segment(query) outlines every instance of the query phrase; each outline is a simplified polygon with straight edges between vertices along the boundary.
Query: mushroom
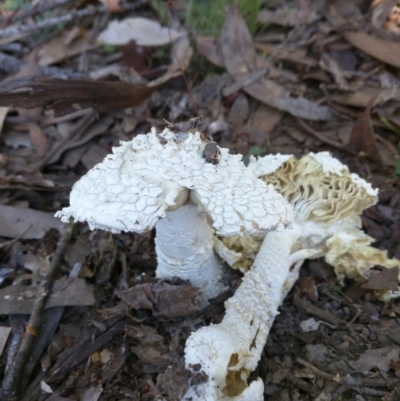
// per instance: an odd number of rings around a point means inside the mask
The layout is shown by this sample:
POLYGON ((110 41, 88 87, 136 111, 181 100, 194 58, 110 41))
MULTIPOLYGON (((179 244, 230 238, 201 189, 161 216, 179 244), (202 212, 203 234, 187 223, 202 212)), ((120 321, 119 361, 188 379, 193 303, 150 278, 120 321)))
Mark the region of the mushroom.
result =
MULTIPOLYGON (((270 155, 257 159, 253 158, 250 167, 257 175, 270 184, 291 203, 294 209, 296 222, 304 221, 303 227, 310 227, 300 237, 298 247, 307 246, 307 241, 313 240, 312 248, 319 246, 320 254, 333 267, 340 282, 345 278, 360 280, 367 278, 376 273, 370 268, 379 265, 387 268, 400 267, 400 260, 387 258, 387 252, 370 246, 374 239, 362 231, 360 215, 362 210, 376 202, 378 190, 373 190, 371 186, 355 174, 349 174, 348 168, 330 156, 328 152, 312 153, 299 160, 289 155, 270 155), (327 172, 327 165, 336 165, 337 174, 327 172), (309 202, 308 208, 300 208, 295 202, 309 202), (345 188, 349 184, 349 188, 340 192, 335 192, 335 186, 345 188), (327 193, 327 199, 318 197, 322 193, 327 193), (326 208, 330 209, 328 213, 324 212, 326 208), (335 201, 335 196, 341 196, 335 201), (315 184, 319 179, 319 185, 315 184), (303 216, 307 212, 309 216, 303 216), (329 189, 330 184, 334 187, 329 189)), ((215 250, 230 266, 246 271, 250 268, 261 246, 263 239, 261 234, 241 237, 215 238, 215 250)), ((379 291, 375 293, 382 301, 399 295, 398 291, 379 291)))
POLYGON ((272 187, 256 177, 253 172, 242 164, 240 155, 230 155, 228 149, 221 149, 213 142, 209 142, 199 133, 175 133, 166 129, 159 135, 153 127, 149 134, 136 136, 132 141, 124 142, 76 183, 70 195, 70 205, 55 214, 65 222, 72 218, 78 221, 86 221, 91 229, 99 228, 116 233, 127 231, 142 233, 156 227, 156 249, 158 260, 157 277, 167 279, 177 276, 198 287, 203 305, 210 299, 220 294, 225 288, 222 278, 223 272, 220 260, 213 251, 213 233, 223 236, 250 234, 276 229, 282 229, 292 222, 292 208, 272 187))
POLYGON ((220 238, 216 248, 222 257, 244 270, 249 266, 249 257, 257 255, 251 268, 245 274, 242 282, 235 294, 226 303, 226 313, 221 323, 202 328, 191 334, 186 343, 185 356, 185 366, 194 373, 199 370, 207 375, 208 380, 190 386, 183 400, 200 401, 234 400, 249 401, 263 401, 263 384, 260 378, 247 384, 248 376, 255 370, 279 307, 297 279, 300 267, 305 259, 323 256, 344 274, 349 275, 349 271, 365 274, 365 266, 360 267, 357 251, 349 245, 342 248, 338 247, 339 239, 346 242, 350 237, 361 239, 364 255, 381 255, 378 259, 369 260, 363 256, 362 262, 371 266, 376 260, 389 266, 393 265, 381 251, 365 252, 371 240, 360 230, 361 224, 360 214, 362 210, 376 203, 378 190, 355 174, 350 174, 347 167, 326 152, 312 153, 298 160, 292 156, 275 155, 253 160, 249 168, 278 191, 293 207, 295 218, 293 226, 282 231, 268 232, 264 239, 247 237, 220 238))

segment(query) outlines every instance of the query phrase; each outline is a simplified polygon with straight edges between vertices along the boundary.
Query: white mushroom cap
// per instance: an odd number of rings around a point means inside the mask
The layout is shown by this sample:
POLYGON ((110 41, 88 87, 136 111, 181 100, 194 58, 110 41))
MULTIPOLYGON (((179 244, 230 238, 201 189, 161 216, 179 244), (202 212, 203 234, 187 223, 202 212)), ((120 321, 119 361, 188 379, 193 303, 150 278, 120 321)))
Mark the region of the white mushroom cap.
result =
POLYGON ((263 157, 256 157, 252 155, 250 157, 250 163, 248 167, 254 172, 257 177, 268 175, 273 173, 283 165, 287 161, 293 156, 291 155, 284 155, 279 153, 277 154, 270 154, 263 157))
MULTIPOLYGON (((364 209, 377 202, 378 189, 373 189, 371 185, 356 174, 350 174, 348 167, 326 152, 310 153, 298 160, 292 155, 267 155, 257 159, 251 158, 249 167, 258 176, 267 183, 272 185, 293 207, 296 222, 303 224, 303 229, 299 241, 304 248, 321 249, 329 237, 333 235, 331 230, 348 231, 349 227, 344 222, 351 221, 357 231, 360 226, 360 215, 364 209)), ((240 237, 233 236, 228 238, 216 238, 215 243, 215 249, 219 255, 233 267, 247 271, 253 262, 263 239, 256 236, 248 236, 240 237)))
POLYGON ((153 228, 159 219, 165 217, 165 211, 173 210, 186 202, 189 196, 209 217, 216 232, 224 236, 239 234, 247 234, 274 229, 282 229, 292 222, 292 211, 290 205, 271 186, 256 178, 252 171, 246 168, 241 161, 241 155, 230 155, 227 149, 218 149, 218 159, 216 163, 211 162, 202 156, 207 143, 199 133, 176 134, 166 129, 159 135, 154 128, 146 135, 139 135, 129 142, 123 142, 120 147, 113 148, 113 154, 109 155, 91 170, 75 184, 70 196, 70 206, 55 214, 66 222, 72 216, 75 220, 88 222, 91 229, 99 228, 118 233, 122 231, 144 232, 153 228))

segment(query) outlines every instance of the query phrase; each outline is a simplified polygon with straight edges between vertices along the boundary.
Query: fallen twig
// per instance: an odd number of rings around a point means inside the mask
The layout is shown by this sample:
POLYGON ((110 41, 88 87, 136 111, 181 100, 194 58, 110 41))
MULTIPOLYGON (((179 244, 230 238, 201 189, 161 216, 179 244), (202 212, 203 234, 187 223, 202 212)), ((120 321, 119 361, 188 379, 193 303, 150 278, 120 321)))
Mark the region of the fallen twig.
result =
MULTIPOLYGON (((85 77, 83 73, 57 67, 38 66, 42 75, 62 79, 80 79, 85 77)), ((8 74, 12 74, 17 73, 28 65, 25 62, 12 56, 6 54, 0 51, 0 69, 8 74)))
POLYGON ((253 71, 247 74, 238 81, 229 86, 224 88, 222 91, 223 96, 227 97, 240 90, 244 87, 251 84, 255 82, 259 79, 264 77, 268 72, 268 67, 264 67, 264 68, 253 71))
POLYGON ((296 306, 317 317, 325 322, 329 323, 336 327, 347 324, 346 323, 329 312, 325 311, 306 301, 298 297, 294 297, 294 303, 296 306))
MULTIPOLYGON (((20 385, 20 387, 25 389, 29 379, 44 350, 47 348, 54 336, 64 312, 65 308, 64 306, 50 308, 44 311, 42 321, 41 331, 35 341, 33 350, 27 363, 24 369, 20 385)), ((74 279, 78 278, 82 266, 80 263, 76 263, 69 273, 69 278, 74 279)))
POLYGON ((52 376, 56 375, 60 375, 68 373, 71 369, 81 362, 88 358, 89 356, 109 342, 113 337, 115 335, 126 327, 127 322, 125 321, 123 316, 121 316, 119 321, 114 325, 95 339, 94 341, 90 343, 85 339, 73 349, 73 353, 65 360, 58 360, 55 364, 51 371, 52 376))
POLYGON ((67 4, 73 2, 73 0, 53 0, 48 2, 43 1, 38 3, 29 10, 17 12, 11 18, 7 17, 0 19, 0 24, 5 23, 9 25, 24 19, 52 10, 56 8, 67 4))
POLYGON ((285 381, 286 380, 292 384, 311 395, 312 398, 316 398, 318 395, 318 390, 303 379, 299 378, 292 374, 292 373, 288 372, 285 377, 285 381))
POLYGON ((325 137, 318 132, 313 129, 302 120, 300 118, 296 118, 298 122, 304 130, 313 136, 321 142, 340 150, 351 154, 352 155, 358 155, 358 152, 357 152, 343 144, 333 141, 325 137))
POLYGON ((27 324, 25 332, 20 344, 17 354, 13 363, 6 375, 3 381, 3 387, 0 394, 0 398, 5 401, 17 400, 19 393, 24 389, 20 385, 21 375, 28 359, 31 349, 33 343, 41 324, 41 316, 48 297, 50 293, 54 278, 60 263, 61 257, 68 242, 71 236, 73 227, 73 223, 69 223, 63 235, 60 239, 52 260, 48 275, 41 284, 41 291, 35 303, 34 309, 27 324))
MULTIPOLYGON (((26 25, 12 26, 6 29, 0 30, 0 38, 18 37, 22 35, 27 35, 39 30, 70 22, 78 19, 97 14, 108 12, 108 8, 102 5, 97 6, 89 6, 83 9, 73 10, 71 12, 59 16, 38 21, 34 24, 30 25, 26 25)), ((119 6, 124 10, 134 10, 146 2, 143 0, 138 0, 132 4, 123 4, 119 6)))
POLYGON ((71 132, 63 141, 58 144, 41 160, 32 168, 30 172, 34 172, 39 170, 45 166, 50 159, 54 158, 55 154, 57 159, 63 152, 65 144, 72 140, 73 137, 79 136, 96 120, 97 112, 92 109, 88 109, 85 116, 79 121, 71 132))
POLYGON ((371 379, 369 378, 365 379, 357 377, 349 376, 342 377, 338 374, 334 375, 328 373, 320 369, 303 359, 299 357, 295 360, 314 373, 323 378, 328 380, 333 381, 341 385, 346 387, 353 388, 361 386, 364 389, 357 388, 357 391, 367 394, 372 394, 369 392, 365 392, 365 390, 373 390, 364 388, 366 387, 388 387, 388 381, 384 379, 371 379))

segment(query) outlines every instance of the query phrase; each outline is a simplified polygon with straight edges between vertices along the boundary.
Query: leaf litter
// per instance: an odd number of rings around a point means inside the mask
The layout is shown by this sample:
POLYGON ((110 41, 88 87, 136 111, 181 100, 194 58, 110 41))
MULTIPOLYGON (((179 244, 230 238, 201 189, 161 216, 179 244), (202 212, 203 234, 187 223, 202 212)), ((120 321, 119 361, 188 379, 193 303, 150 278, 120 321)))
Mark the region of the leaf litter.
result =
MULTIPOLYGON (((253 36, 237 9, 225 9, 225 22, 218 37, 205 37, 185 25, 183 13, 186 4, 177 3, 175 8, 140 2, 104 1, 94 6, 85 1, 78 8, 73 1, 39 3, 34 9, 7 11, 1 5, 0 86, 0 297, 9 297, 0 306, 0 378, 7 389, 19 384, 21 401, 39 400, 180 400, 186 390, 189 376, 183 365, 184 344, 190 333, 203 325, 221 321, 225 301, 240 283, 240 273, 231 271, 228 292, 201 312, 196 302, 196 289, 185 283, 154 280, 156 263, 153 233, 111 235, 104 232, 90 232, 86 225, 77 225, 65 244, 65 229, 52 214, 67 204, 71 187, 83 174, 119 144, 154 126, 161 130, 164 126, 200 129, 221 145, 246 156, 278 152, 299 155, 327 149, 357 173, 380 188, 380 202, 366 211, 361 219, 366 233, 376 239, 375 246, 389 251, 389 256, 400 258, 400 179, 395 170, 400 150, 399 62, 400 8, 399 2, 281 1, 263 5, 257 16, 258 24, 253 36), (38 309, 42 285, 54 285, 47 303, 38 309), (30 363, 15 371, 17 356, 29 350, 30 363), (42 320, 41 328, 28 324, 29 314, 42 320), (36 338, 28 348, 22 346, 28 336, 36 338), (137 22, 147 24, 150 30, 138 29, 137 22), (192 118, 202 116, 200 126, 192 118), (10 371, 22 372, 10 379, 10 371)), ((385 304, 374 298, 373 290, 395 289, 397 272, 376 266, 376 274, 364 282, 339 284, 331 269, 320 259, 304 264, 300 280, 279 311, 257 372, 265 382, 265 400, 341 400, 395 401, 400 398, 399 322, 400 308, 398 299, 385 304)), ((207 380, 200 373, 191 380, 207 380)))

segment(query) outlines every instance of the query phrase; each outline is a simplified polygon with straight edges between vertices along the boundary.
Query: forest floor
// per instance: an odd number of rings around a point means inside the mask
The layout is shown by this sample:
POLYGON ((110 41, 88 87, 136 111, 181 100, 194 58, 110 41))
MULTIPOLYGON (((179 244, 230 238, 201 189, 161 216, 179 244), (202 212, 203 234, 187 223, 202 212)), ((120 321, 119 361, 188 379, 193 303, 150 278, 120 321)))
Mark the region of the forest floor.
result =
MULTIPOLYGON (((240 2, 240 11, 224 7, 229 1, 133 1, 7 0, 0 8, 0 256, 0 376, 3 400, 37 401, 180 400, 188 385, 183 360, 185 341, 192 331, 211 323, 219 323, 224 313, 224 301, 232 295, 242 276, 239 271, 229 270, 229 291, 201 311, 195 300, 196 290, 182 282, 163 282, 155 278, 154 232, 111 234, 101 230, 90 231, 87 224, 64 225, 53 213, 68 205, 72 185, 111 151, 112 147, 141 133, 201 116, 200 129, 218 144, 244 156, 278 153, 300 155, 327 150, 379 190, 379 203, 362 213, 363 230, 376 240, 374 246, 388 251, 389 257, 400 258, 400 3, 396 0, 368 1, 280 1, 240 2), (185 302, 176 302, 185 293, 185 302), (44 294, 51 287, 49 300, 44 294)), ((322 258, 303 263, 299 280, 279 310, 258 368, 250 378, 261 377, 265 384, 265 401, 393 401, 400 400, 400 303, 396 298, 386 303, 377 300, 372 290, 397 288, 396 280, 381 272, 379 283, 346 281, 342 287, 331 268, 322 258)))

